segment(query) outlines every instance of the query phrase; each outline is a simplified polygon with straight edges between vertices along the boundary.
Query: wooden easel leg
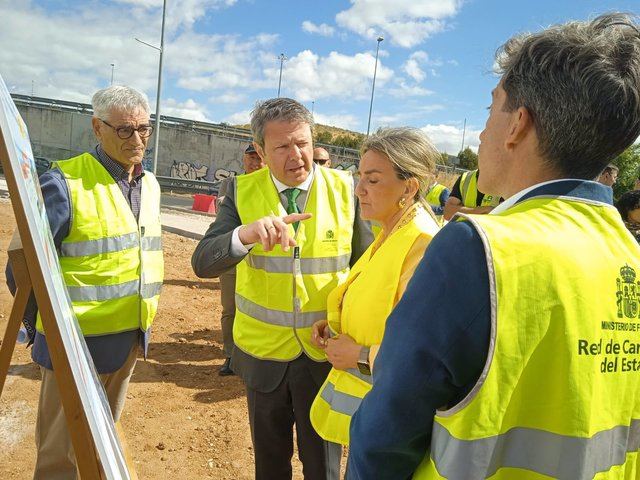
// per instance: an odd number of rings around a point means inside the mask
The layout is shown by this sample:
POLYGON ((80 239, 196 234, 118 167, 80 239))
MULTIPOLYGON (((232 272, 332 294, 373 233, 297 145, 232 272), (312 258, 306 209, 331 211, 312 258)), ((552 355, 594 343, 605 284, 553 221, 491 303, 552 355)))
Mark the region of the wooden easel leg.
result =
POLYGON ((17 289, 16 294, 0 350, 0 396, 1 398, 3 389, 8 373, 13 352, 15 348, 17 337, 28 300, 32 290, 30 284, 25 285, 19 285, 17 289))

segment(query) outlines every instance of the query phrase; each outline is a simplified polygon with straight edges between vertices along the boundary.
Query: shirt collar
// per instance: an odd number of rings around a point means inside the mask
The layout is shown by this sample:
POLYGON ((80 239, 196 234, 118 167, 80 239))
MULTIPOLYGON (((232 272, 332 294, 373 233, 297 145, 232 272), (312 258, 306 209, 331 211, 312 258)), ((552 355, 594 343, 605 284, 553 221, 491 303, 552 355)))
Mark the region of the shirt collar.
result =
MULTIPOLYGON (((311 187, 311 186, 315 172, 315 165, 312 165, 312 168, 304 182, 294 187, 304 191, 308 191, 311 187)), ((282 193, 283 191, 293 187, 288 186, 281 182, 271 173, 271 177, 278 192, 278 193, 282 193)))
POLYGON ((503 212, 518 203, 532 197, 541 196, 559 196, 570 197, 587 200, 597 201, 611 205, 613 204, 613 190, 609 187, 594 181, 579 179, 557 179, 536 184, 525 189, 515 194, 493 209, 489 214, 497 214, 503 212))

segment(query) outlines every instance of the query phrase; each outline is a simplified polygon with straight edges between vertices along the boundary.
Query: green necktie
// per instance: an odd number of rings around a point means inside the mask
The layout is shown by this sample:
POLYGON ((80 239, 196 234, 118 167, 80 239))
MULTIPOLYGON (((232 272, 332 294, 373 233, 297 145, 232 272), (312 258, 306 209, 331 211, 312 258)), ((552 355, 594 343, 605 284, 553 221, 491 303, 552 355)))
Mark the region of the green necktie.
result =
MULTIPOLYGON (((300 211, 296 202, 297 198, 301 192, 301 190, 297 188, 290 188, 283 191, 283 192, 286 197, 288 201, 287 207, 286 209, 288 214, 299 213, 300 211)), ((300 222, 294 222, 293 225, 295 231, 297 231, 300 222)))

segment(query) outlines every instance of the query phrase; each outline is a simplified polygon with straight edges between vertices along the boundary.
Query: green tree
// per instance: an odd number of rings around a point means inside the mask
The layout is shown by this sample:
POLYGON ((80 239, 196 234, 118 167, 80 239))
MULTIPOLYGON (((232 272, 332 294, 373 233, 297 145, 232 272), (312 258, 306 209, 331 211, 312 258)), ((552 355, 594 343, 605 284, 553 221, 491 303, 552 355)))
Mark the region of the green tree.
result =
POLYGON ((319 143, 330 144, 331 144, 332 140, 332 134, 328 131, 327 130, 320 132, 316 132, 315 137, 315 142, 319 143))
POLYGON ((460 167, 469 170, 478 169, 478 155, 468 147, 462 151, 458 153, 458 157, 460 160, 460 167))
POLYGON ((436 161, 436 164, 443 165, 448 165, 448 163, 449 155, 446 153, 440 153, 439 156, 436 161))
POLYGON ((630 190, 633 190, 635 181, 640 175, 640 144, 634 144, 626 149, 623 153, 618 156, 612 163, 619 167, 619 171, 617 181, 613 187, 614 193, 614 197, 617 199, 624 193, 630 190))

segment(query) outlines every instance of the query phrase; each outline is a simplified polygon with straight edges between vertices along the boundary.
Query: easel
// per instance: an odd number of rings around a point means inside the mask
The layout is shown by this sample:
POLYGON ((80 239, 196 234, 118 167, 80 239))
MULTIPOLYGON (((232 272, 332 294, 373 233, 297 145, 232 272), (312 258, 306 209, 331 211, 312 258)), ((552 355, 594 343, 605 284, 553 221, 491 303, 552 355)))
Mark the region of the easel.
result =
MULTIPOLYGON (((56 321, 43 310, 41 314, 43 325, 47 335, 47 343, 52 362, 62 404, 64 409, 68 427, 76 456, 77 465, 83 479, 101 479, 101 474, 93 440, 80 401, 79 395, 71 373, 68 359, 62 346, 62 342, 56 321)), ((8 254, 17 288, 13 304, 2 344, 0 348, 0 396, 1 396, 24 313, 33 288, 19 235, 14 235, 9 247, 8 254)))

